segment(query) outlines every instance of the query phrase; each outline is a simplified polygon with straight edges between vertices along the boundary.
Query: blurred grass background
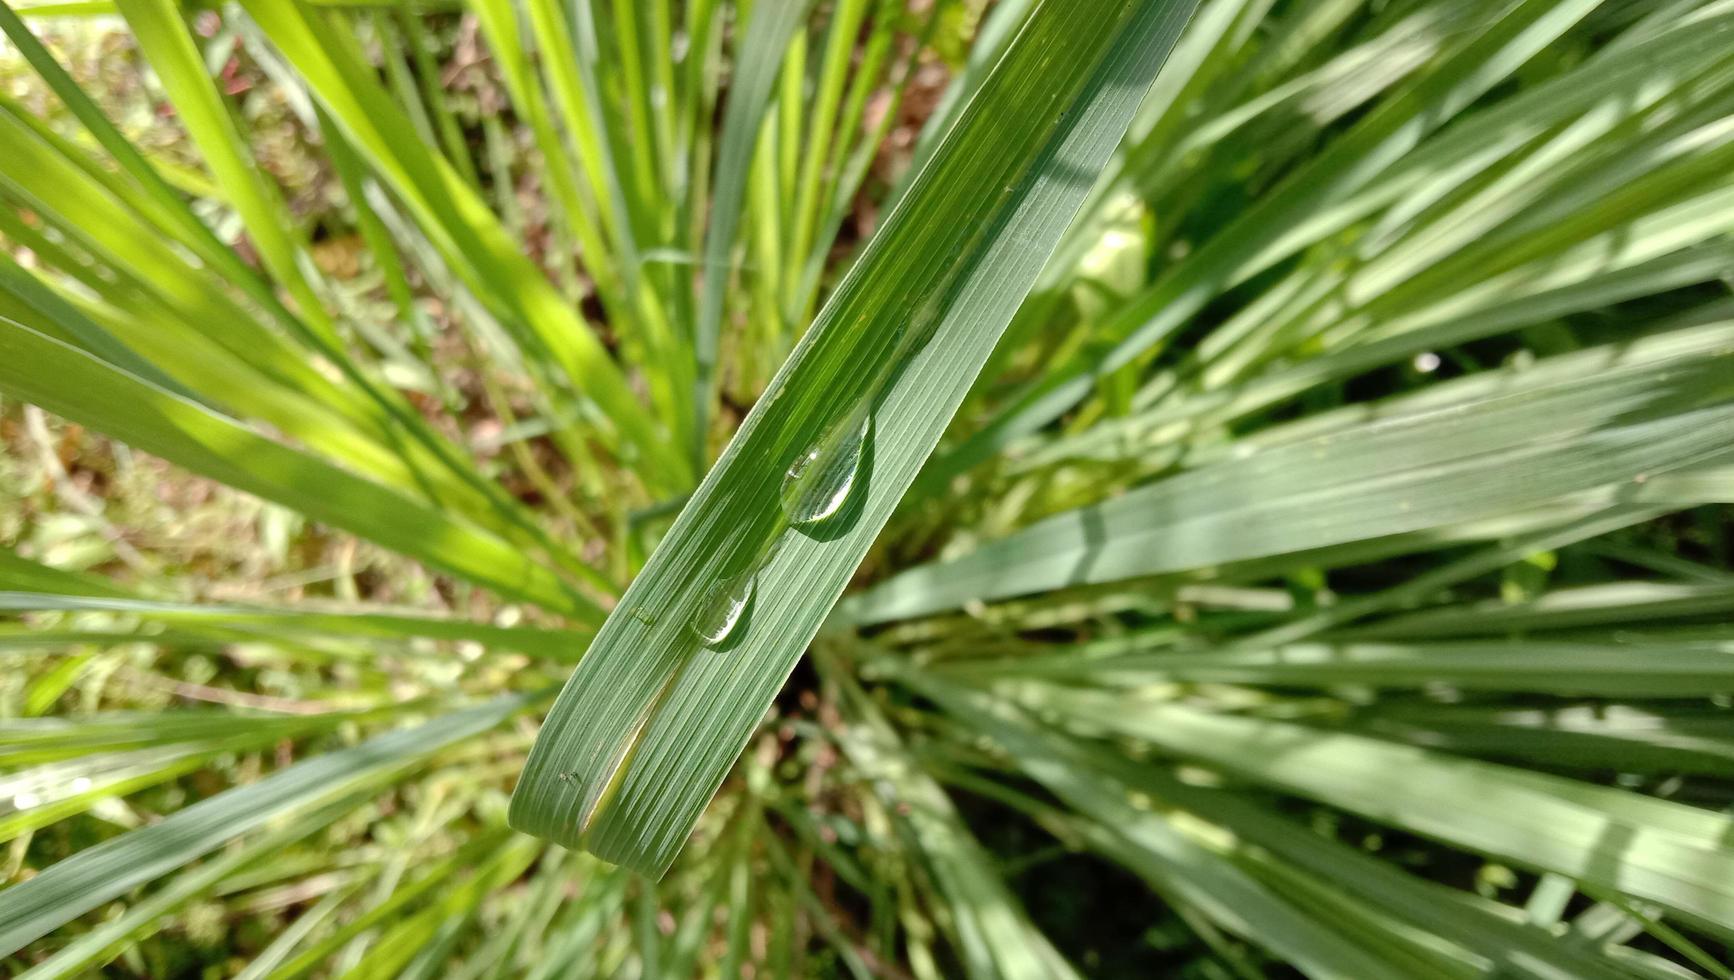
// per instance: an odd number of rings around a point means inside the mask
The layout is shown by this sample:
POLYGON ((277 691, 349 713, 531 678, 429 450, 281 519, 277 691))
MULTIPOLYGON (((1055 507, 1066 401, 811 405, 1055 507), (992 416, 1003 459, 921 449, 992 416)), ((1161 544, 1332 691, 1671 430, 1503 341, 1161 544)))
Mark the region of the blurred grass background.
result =
MULTIPOLYGON (((1734 672, 1727 668, 1734 551, 1725 454, 1688 489, 1621 475, 1661 497, 1656 513, 1560 535, 1603 511, 1569 497, 1488 531, 1441 520, 1436 539, 1357 551, 1286 549, 1268 566, 1212 562, 949 599, 907 569, 974 583, 945 562, 1050 518, 1261 447, 1260 433, 1336 411, 1725 317, 1734 268, 1515 320, 1508 329, 1387 359, 1214 421, 1211 399, 1345 347, 1303 324, 1246 339, 1235 317, 1381 235, 1399 242, 1406 225, 1367 219, 1314 253, 1217 289, 1175 333, 1094 382, 1090 401, 991 446, 986 466, 968 466, 973 433, 989 432, 1053 366, 1087 362, 1131 303, 1372 113, 1393 79, 1357 91, 1331 72, 1412 15, 1457 25, 1379 56, 1426 64, 1475 3, 1265 3, 1268 24, 1320 23, 1312 51, 1257 76, 1287 34, 1259 27, 1187 96, 1200 108, 1157 118, 1153 156, 1126 164, 1137 205, 1096 219, 1066 269, 1024 309, 931 475, 857 572, 853 630, 824 636, 784 690, 674 872, 659 884, 506 831, 503 811, 538 726, 528 714, 356 786, 337 817, 300 838, 275 824, 154 890, 131 891, 0 964, 18 973, 164 895, 164 904, 74 963, 125 976, 347 975, 940 976, 1047 972, 1054 951, 1088 977, 1353 975, 1291 932, 1336 927, 1393 976, 1502 975, 1465 936, 1382 913, 1391 893, 1526 929, 1617 977, 1728 976, 1730 907, 1709 921, 1517 859, 1264 772, 1251 774, 1205 749, 1091 724, 1152 699, 1205 713, 1418 746, 1725 818, 1734 799, 1734 672), (1489 667, 1333 677, 1195 659, 1245 651, 1372 596, 1373 610, 1294 635, 1331 644, 1437 642, 1461 635, 1514 645, 1489 667), (1086 734, 1070 765, 1136 782, 1115 765, 1161 758, 1174 796, 1140 785, 1091 808, 1014 746, 1026 720, 1086 734), (1365 854, 1438 891, 1355 891, 1248 828, 1186 796, 1222 791, 1320 842, 1325 865, 1365 854), (1193 860, 1213 885, 1216 859, 1315 921, 1305 928, 1259 905, 1243 919, 1173 880, 1193 860), (1510 672, 1526 641, 1627 645, 1618 663, 1571 658, 1545 677, 1510 672), (1651 640, 1704 658, 1624 695, 1590 667, 1645 677, 1651 640), (1196 134, 1219 113, 1268 97, 1277 110, 1221 149, 1196 134), (1102 838, 1127 798, 1212 859, 1157 837, 1102 838), (1483 548, 1511 553, 1405 601, 1386 592, 1481 557, 1483 548), (1109 663, 1080 675, 1079 660, 1151 653, 1196 661, 1109 663), (1538 618, 1505 627, 1500 610, 1538 618)), ((0 625, 4 884, 227 791, 491 693, 538 691, 565 678, 582 649, 572 619, 473 584, 9 398, 0 401, 0 531, 6 590, 335 613, 331 623, 283 623, 142 607, 25 608, 0 625), (453 617, 475 628, 397 631, 354 615, 453 617), (93 791, 60 817, 45 805, 93 791)), ((408 266, 420 323, 407 323, 326 143, 258 52, 258 30, 226 7, 186 11, 206 63, 308 246, 326 307, 421 414, 588 564, 619 585, 640 568, 682 503, 584 432, 579 460, 531 376, 499 357, 434 262, 408 266)), ((385 77, 409 30, 425 44, 409 78, 443 104, 427 121, 520 246, 624 360, 626 350, 545 184, 547 169, 471 10, 438 5, 351 12, 357 39, 385 77)), ((964 72, 988 3, 881 5, 908 71, 867 98, 861 130, 883 135, 826 251, 826 289, 877 228, 949 83, 964 72)), ((261 260, 124 23, 103 15, 29 20, 62 64, 218 236, 255 268, 261 260)), ((790 303, 749 275, 731 309, 714 413, 700 441, 714 451, 754 403, 824 293, 790 303)), ((1607 3, 1463 111, 1484 110, 1573 69, 1655 14, 1646 3, 1607 3)), ((0 55, 0 93, 59 132, 77 127, 10 46, 0 55)), ((1729 186, 1713 166, 1604 220, 1616 239, 1635 221, 1729 186)), ((1711 123, 1729 116, 1726 56, 1680 95, 1682 117, 1711 123)), ((1518 242, 1507 266, 1465 268, 1463 290, 1525 260, 1548 266, 1595 229, 1518 242)), ((1374 327, 1412 311, 1346 274, 1332 296, 1371 291, 1374 327)), ((1511 223, 1572 203, 1570 182, 1512 210, 1511 223)), ((1699 366, 1705 405, 1727 400, 1726 361, 1699 366)), ((770 256, 748 196, 742 268, 770 256)), ((1392 276, 1392 296, 1435 264, 1452 274, 1451 249, 1392 276)), ((1522 146, 1539 157, 1572 129, 1566 118, 1522 146)), ((1606 804, 1546 782, 1546 793, 1594 815, 1606 804)), ((1625 121, 1607 139, 1645 145, 1647 123, 1625 121)), ((54 267, 7 235, 20 265, 54 267)), ((656 400, 647 371, 630 379, 641 400, 656 400)), ((1703 237, 1727 256, 1725 231, 1703 237)))

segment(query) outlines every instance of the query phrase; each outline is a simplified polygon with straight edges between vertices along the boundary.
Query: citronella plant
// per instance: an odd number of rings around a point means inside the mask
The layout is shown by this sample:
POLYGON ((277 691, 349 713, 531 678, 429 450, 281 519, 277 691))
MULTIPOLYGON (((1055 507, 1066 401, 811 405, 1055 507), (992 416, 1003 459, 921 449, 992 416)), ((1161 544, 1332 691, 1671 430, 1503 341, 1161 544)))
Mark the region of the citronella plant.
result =
POLYGON ((0 0, 0 927, 0 972, 25 976, 937 976, 1728 977, 1734 927, 1734 199, 1734 0, 464 0, 418 4, 105 0, 13 7, 0 0))

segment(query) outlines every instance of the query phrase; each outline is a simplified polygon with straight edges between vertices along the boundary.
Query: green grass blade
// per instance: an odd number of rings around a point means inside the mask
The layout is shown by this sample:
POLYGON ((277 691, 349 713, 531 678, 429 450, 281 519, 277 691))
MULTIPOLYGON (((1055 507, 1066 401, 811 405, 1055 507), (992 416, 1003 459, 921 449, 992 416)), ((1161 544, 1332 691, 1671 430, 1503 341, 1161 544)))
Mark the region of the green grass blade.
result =
POLYGON ((1519 377, 1495 370, 1435 387, 1384 410, 1358 408, 1244 439, 1231 458, 1132 491, 1114 500, 1051 517, 954 560, 909 570, 846 602, 842 614, 856 622, 875 622, 952 608, 966 602, 1203 567, 1401 534, 1526 508, 1599 487, 1614 487, 1734 449, 1729 426, 1732 324, 1718 323, 1556 358, 1519 377), (1521 482, 1496 477, 1514 467, 1526 474, 1521 482))
POLYGON ((320 337, 331 351, 341 351, 341 341, 305 273, 306 259, 299 244, 291 237, 288 211, 276 187, 268 182, 253 160, 229 110, 212 81, 178 9, 168 0, 122 0, 117 4, 139 44, 169 94, 179 116, 231 204, 241 217, 249 236, 273 277, 296 299, 302 321, 320 337))
POLYGON ((43 311, 41 320, 58 328, 61 338, 120 368, 164 386, 179 389, 177 385, 131 349, 86 317, 80 316, 67 301, 22 268, 10 255, 0 254, 0 295, 20 313, 43 311))
POLYGON ((1074 723, 1150 741, 1169 750, 1424 835, 1582 881, 1585 885, 1658 903, 1696 925, 1722 936, 1734 935, 1734 852, 1727 843, 1734 826, 1724 814, 1611 788, 1300 725, 1089 693, 1069 693, 1045 686, 1026 693, 1032 706, 1060 711, 1074 723))
POLYGON ((950 82, 934 110, 923 124, 911 162, 891 200, 894 204, 909 187, 980 89, 1038 4, 1037 0, 1005 0, 994 5, 987 15, 970 49, 964 69, 950 82))
MULTIPOLYGON (((172 330, 208 339, 270 380, 319 397, 328 412, 353 408, 355 401, 305 363, 305 354, 249 313, 222 288, 222 282, 162 246, 164 231, 89 172, 96 162, 52 135, 51 129, 0 99, 0 123, 8 144, 9 156, 0 172, 0 188, 63 233, 99 266, 111 270, 106 282, 85 280, 95 293, 138 319, 163 323, 156 331, 173 337, 172 330)), ((184 374, 189 369, 150 345, 142 330, 139 338, 122 337, 136 351, 164 368, 184 374)))
POLYGON ((1186 654, 1150 654, 1098 659, 1075 667, 1072 673, 1105 682, 1130 686, 1167 681, 1305 687, 1365 686, 1371 688, 1410 688, 1441 684, 1464 690, 1521 691, 1620 698, 1701 698, 1705 691, 1734 689, 1734 658, 1717 644, 1655 643, 1614 645, 1579 642, 1525 640, 1521 641, 1394 644, 1296 644, 1265 650, 1231 650, 1186 654))
POLYGON ((311 758, 247 786, 232 789, 181 810, 159 822, 91 847, 0 893, 0 955, 8 955, 71 920, 274 819, 332 799, 378 775, 398 771, 428 757, 437 750, 490 729, 523 708, 527 702, 523 696, 508 696, 373 739, 357 746, 311 758))
POLYGON ((366 800, 367 794, 354 794, 307 813, 294 815, 284 824, 180 874, 142 900, 130 905, 124 913, 81 935, 47 959, 20 975, 19 980, 39 980, 86 975, 163 925, 167 914, 217 887, 223 879, 252 865, 267 860, 285 848, 353 811, 366 800))
POLYGON ((353 532, 452 573, 589 623, 599 618, 598 607, 512 545, 476 527, 423 506, 402 495, 256 433, 241 424, 130 375, 24 325, 0 317, 0 390, 234 487, 295 508, 313 518, 353 532))
POLYGON ((1093 761, 1102 762, 1129 785, 1220 825, 1300 870, 1339 884, 1346 892, 1376 904, 1419 927, 1456 941, 1465 949, 1487 956, 1512 974, 1546 980, 1618 976, 1613 966, 1591 953, 1560 942, 1547 931, 1508 920, 1497 905, 1475 901, 1465 894, 1418 879, 1351 846, 1346 846, 1273 813, 1242 794, 1190 785, 1161 769, 1110 756, 1104 748, 1080 745, 1093 761))
POLYGON ((1517 764, 1593 772, 1609 769, 1658 774, 1701 774, 1722 780, 1734 775, 1734 738, 1712 708, 1709 712, 1671 705, 1657 710, 1599 704, 1532 710, 1517 707, 1439 706, 1393 703, 1356 713, 1347 727, 1361 734, 1517 764))
MULTIPOLYGON (((414 82, 406 78, 399 90, 407 102, 412 97, 416 98, 415 106, 428 116, 448 159, 471 187, 480 187, 475 163, 457 118, 450 105, 432 47, 432 42, 423 27, 422 18, 413 10, 397 9, 391 22, 402 30, 402 48, 407 49, 422 93, 416 97, 414 82)), ((391 55, 390 63, 402 66, 401 58, 391 55)))
POLYGON ((840 746, 884 796, 883 803, 897 815, 901 832, 918 845, 937 886, 951 907, 960 952, 969 975, 987 980, 1002 977, 1029 980, 1077 976, 1074 970, 1032 925, 985 850, 968 829, 942 786, 918 767, 894 729, 860 689, 845 680, 845 703, 855 722, 837 734, 840 746))
POLYGON ((0 590, 0 613, 56 611, 98 611, 130 614, 147 621, 236 627, 269 635, 318 635, 395 640, 418 638, 472 642, 558 660, 577 661, 589 637, 581 631, 496 626, 456 619, 375 611, 322 611, 307 605, 281 609, 247 606, 179 603, 0 590))
POLYGON ((22 557, 10 549, 0 548, 0 589, 12 591, 48 593, 63 595, 126 598, 132 593, 101 576, 56 568, 22 557))
POLYGON ((1030 22, 798 347, 612 616, 549 716, 513 797, 514 826, 653 873, 665 870, 781 684, 915 474, 1117 141, 1195 4, 1157 0, 1127 4, 1102 0, 1084 5, 1049 3, 1030 22), (783 512, 784 473, 818 447, 823 469, 859 453, 837 512, 802 533, 783 512), (704 649, 696 633, 714 632, 707 609, 743 587, 751 589, 721 650, 704 649))
POLYGON ((475 191, 461 179, 446 160, 422 147, 407 116, 390 99, 343 32, 285 0, 256 0, 245 7, 302 77, 357 151, 399 197, 449 265, 498 318, 521 331, 520 340, 548 353, 580 395, 598 405, 622 447, 632 447, 661 488, 674 491, 687 483, 690 472, 685 459, 667 444, 659 426, 633 393, 622 372, 574 308, 532 264, 475 191))
POLYGON ((722 129, 703 254, 704 267, 693 341, 696 370, 693 391, 695 455, 704 457, 708 415, 719 351, 724 299, 731 277, 730 253, 733 249, 758 136, 791 37, 802 23, 810 0, 767 0, 757 6, 740 47, 739 71, 732 81, 722 129))
POLYGON ((1523 0, 1474 25, 1433 70, 1407 86, 1310 161, 1185 260, 1174 264, 1101 327, 1103 344, 1047 372, 989 424, 937 459, 922 479, 924 493, 940 492, 951 477, 982 461, 1016 437, 1036 431, 1088 396, 1100 379, 1129 364, 1152 345, 1174 333, 1216 295, 1316 239, 1319 213, 1379 175, 1414 147, 1438 125, 1523 64, 1599 4, 1602 0, 1523 0))
POLYGON ((225 738, 258 732, 262 741, 272 741, 352 723, 388 718, 405 706, 393 705, 387 708, 358 712, 335 711, 305 715, 240 715, 227 710, 180 710, 157 713, 137 712, 103 712, 74 719, 56 717, 11 719, 0 723, 0 761, 10 768, 96 755, 117 759, 130 750, 205 743, 220 745, 225 738))
POLYGON ((918 678, 914 685, 999 743, 1019 767, 1076 810, 1108 830, 1114 855, 1152 882, 1160 891, 1184 900, 1234 932, 1267 946, 1310 976, 1351 978, 1387 975, 1390 969, 1376 954, 1268 890, 1242 870, 1178 830, 1163 814, 1133 805, 1129 787, 1098 771, 1083 748, 1051 734, 1044 736, 1019 725, 1006 708, 983 696, 918 678))
POLYGON ((221 243, 156 169, 104 114, 96 104, 17 17, 10 6, 0 2, 0 26, 39 75, 119 167, 139 188, 142 207, 154 215, 157 224, 172 234, 230 282, 236 284, 269 307, 275 306, 275 297, 261 278, 230 248, 221 243))
MULTIPOLYGON (((204 744, 85 756, 68 763, 51 763, 0 776, 0 787, 11 800, 24 793, 38 801, 33 806, 0 817, 0 841, 8 841, 87 811, 106 799, 128 795, 210 765, 214 757, 223 753, 256 750, 283 736, 278 731, 237 733, 232 730, 223 740, 204 744)), ((23 754, 6 753, 6 762, 15 764, 23 754)))
POLYGON ((343 976, 357 979, 403 977, 409 961, 434 943, 436 931, 448 922, 462 922, 488 894, 518 878, 533 861, 542 846, 537 842, 521 836, 496 841, 463 883, 445 887, 441 895, 425 909, 397 923, 380 937, 363 959, 343 976))
POLYGON ((1521 603, 1481 602, 1402 615, 1338 633, 1360 639, 1428 639, 1573 630, 1593 631, 1613 626, 1660 625, 1673 618, 1724 616, 1734 612, 1734 588, 1724 585, 1697 585, 1634 581, 1556 590, 1521 603))
MULTIPOLYGON (((344 371, 366 394, 322 376, 303 351, 267 327, 225 291, 225 282, 162 246, 163 229, 95 179, 73 149, 40 130, 8 144, 13 153, 0 173, 0 186, 9 185, 29 207, 99 259, 91 269, 59 268, 103 300, 100 304, 68 284, 57 293, 17 271, 0 277, 0 314, 28 321, 125 367, 141 357, 156 369, 137 374, 151 381, 167 373, 175 384, 231 414, 262 420, 350 466, 407 492, 465 509, 471 518, 510 535, 534 526, 517 505, 484 480, 393 393, 389 394, 345 362, 344 371), (111 357, 113 343, 101 342, 105 332, 138 355, 111 357)), ((32 121, 0 111, 0 129, 32 121)))

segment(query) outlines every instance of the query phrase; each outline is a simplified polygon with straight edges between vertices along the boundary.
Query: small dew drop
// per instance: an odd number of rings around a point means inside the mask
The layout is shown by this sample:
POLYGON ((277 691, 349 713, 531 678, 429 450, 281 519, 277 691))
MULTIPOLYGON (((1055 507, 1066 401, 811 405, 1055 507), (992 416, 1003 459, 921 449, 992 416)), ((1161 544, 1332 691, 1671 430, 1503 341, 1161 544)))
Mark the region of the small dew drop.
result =
POLYGON ((21 792, 14 796, 13 801, 13 805, 16 810, 21 811, 30 809, 38 805, 41 801, 39 797, 35 794, 30 792, 21 792))
POLYGON ((692 624, 693 631, 705 644, 714 646, 725 642, 733 632, 752 597, 756 581, 757 568, 754 567, 718 583, 700 608, 692 624))
POLYGON ((1423 352, 1415 356, 1412 363, 1415 370, 1421 373, 1432 373, 1440 367, 1442 362, 1440 356, 1433 352, 1423 352))
POLYGON ((856 483, 871 422, 870 416, 845 418, 797 459, 788 469, 781 488, 781 503, 790 523, 796 527, 818 523, 831 517, 842 509, 856 483))
POLYGON ((85 792, 91 789, 92 785, 92 780, 88 777, 84 776, 80 776, 71 781, 70 787, 71 791, 76 794, 85 792))

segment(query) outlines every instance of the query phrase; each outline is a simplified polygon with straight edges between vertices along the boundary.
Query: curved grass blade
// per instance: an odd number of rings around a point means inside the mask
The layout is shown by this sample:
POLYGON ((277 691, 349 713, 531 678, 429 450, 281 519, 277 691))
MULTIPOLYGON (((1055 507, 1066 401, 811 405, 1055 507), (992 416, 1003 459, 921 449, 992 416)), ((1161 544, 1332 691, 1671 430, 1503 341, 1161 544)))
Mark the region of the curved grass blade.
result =
POLYGON ((655 875, 666 869, 790 670, 933 446, 1114 147, 1196 3, 1191 0, 1087 1, 1043 4, 1010 48, 771 385, 607 623, 550 714, 513 797, 511 819, 519 828, 655 875), (792 530, 779 493, 786 471, 846 419, 867 408, 872 435, 849 497, 831 518, 815 527, 792 530), (755 597, 719 650, 702 646, 689 626, 717 589, 749 571, 756 575, 755 597))
POLYGON ((79 936, 45 960, 20 975, 18 980, 47 980, 85 975, 121 954, 127 948, 165 926, 167 915, 215 889, 223 879, 281 853, 286 847, 327 826, 366 802, 370 794, 364 790, 289 819, 286 823, 178 875, 145 898, 128 906, 124 913, 79 936))
POLYGON ((1355 407, 1242 439, 1230 458, 1141 487, 1111 501, 1056 515, 955 559, 911 569, 848 601, 840 611, 857 624, 916 616, 964 604, 1057 588, 1180 571, 1373 539, 1514 512, 1597 487, 1641 484, 1651 476, 1733 448, 1734 323, 1721 322, 1550 359, 1525 372, 1491 371, 1437 386, 1383 408, 1355 407))
POLYGON ((1035 710, 1056 712, 1074 726, 1133 737, 1255 780, 1458 846, 1574 878, 1589 887, 1658 903, 1680 915, 1682 920, 1723 937, 1734 935, 1734 851, 1727 844, 1734 827, 1728 815, 1619 789, 1293 723, 1225 714, 1127 696, 1066 690, 1044 684, 1021 689, 1018 696, 1035 710))
POLYGON ((1152 345, 1172 335, 1214 297, 1341 225, 1329 225, 1319 216, 1403 158, 1432 131, 1536 54, 1599 4, 1601 0, 1521 0, 1478 22, 1435 66, 1378 107, 1188 257, 1172 266, 1102 325, 1102 345, 1050 369, 992 421, 937 457, 922 478, 921 493, 940 492, 951 477, 994 455, 1014 439, 1040 429, 1089 395, 1100 379, 1125 366, 1152 345))
POLYGON ((742 43, 740 69, 731 84, 718 153, 718 163, 703 254, 704 270, 694 334, 696 369, 693 395, 695 451, 702 461, 712 381, 717 364, 724 296, 730 279, 728 255, 734 244, 758 133, 791 38, 802 21, 810 0, 773 0, 756 6, 742 43))
POLYGON ((266 267, 295 299, 301 319, 331 351, 341 351, 342 343, 305 271, 311 265, 292 233, 289 212, 278 188, 269 182, 246 148, 245 140, 212 80, 190 32, 171 0, 119 0, 117 5, 173 103, 178 114, 230 204, 235 208, 266 267))
POLYGON ((389 97, 361 56, 358 46, 339 28, 287 0, 248 0, 243 6, 302 77, 331 118, 386 185, 396 193, 449 265, 492 313, 517 331, 520 342, 553 358, 579 395, 597 405, 624 457, 641 459, 646 475, 670 491, 686 485, 690 474, 684 457, 674 451, 598 337, 522 251, 477 193, 443 157, 424 150, 407 115, 389 97))
POLYGON ((377 775, 398 771, 455 742, 485 732, 526 706, 530 698, 514 694, 437 718, 418 726, 389 733, 357 746, 307 759, 257 782, 230 790, 185 808, 155 824, 122 835, 60 861, 33 878, 0 892, 0 956, 5 956, 79 916, 274 819, 341 796, 377 775))
POLYGON ((0 317, 0 390, 233 487, 293 507, 311 518, 352 532, 450 573, 589 623, 601 618, 598 607, 511 544, 477 527, 442 514, 386 488, 265 437, 235 421, 146 382, 25 325, 0 317))
MULTIPOLYGON (((1120 797, 1103 802, 1121 808, 1126 792, 1139 791, 1231 830, 1236 838, 1265 850, 1258 863, 1308 872, 1316 884, 1329 883, 1428 932, 1454 940, 1463 951, 1486 956, 1512 975, 1547 980, 1571 978, 1610 978, 1623 975, 1595 954, 1561 943, 1544 929, 1508 920, 1493 912, 1495 903, 1478 903, 1457 891, 1417 878, 1358 849, 1306 828, 1239 792, 1193 785, 1175 776, 1162 765, 1133 760, 1100 743, 1073 738, 1039 725, 1013 706, 970 689, 940 684, 930 675, 906 669, 907 664, 887 664, 895 675, 945 704, 946 709, 1003 745, 1016 766, 1063 794, 1066 787, 1112 782, 1120 797)), ((1245 935, 1275 949, 1281 941, 1313 945, 1325 936, 1285 933, 1277 920, 1265 917, 1245 935)), ((1230 916, 1241 917, 1253 909, 1238 901, 1225 909, 1230 916)), ((1175 876, 1176 887, 1192 887, 1194 875, 1184 870, 1175 876)), ((1285 949, 1288 958, 1301 963, 1305 958, 1285 949)), ((1128 821, 1105 820, 1110 828, 1128 821)))
POLYGON ((1299 907, 1269 890, 1229 860, 1186 836, 1163 813, 1134 805, 1129 788, 1096 766, 1083 747, 1057 734, 1019 727, 1022 715, 979 694, 917 677, 904 678, 976 730, 1000 743, 1026 774, 1106 830, 1106 851, 1150 881, 1158 891, 1188 903, 1233 932, 1262 943, 1312 976, 1346 978, 1391 975, 1391 967, 1380 962, 1378 951, 1317 920, 1318 910, 1299 907))

